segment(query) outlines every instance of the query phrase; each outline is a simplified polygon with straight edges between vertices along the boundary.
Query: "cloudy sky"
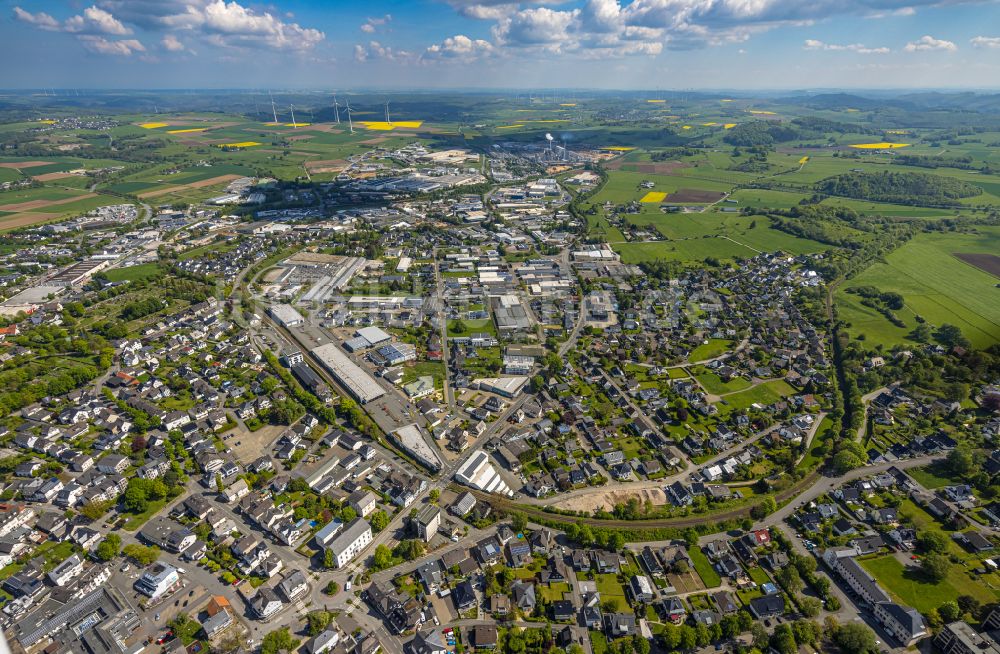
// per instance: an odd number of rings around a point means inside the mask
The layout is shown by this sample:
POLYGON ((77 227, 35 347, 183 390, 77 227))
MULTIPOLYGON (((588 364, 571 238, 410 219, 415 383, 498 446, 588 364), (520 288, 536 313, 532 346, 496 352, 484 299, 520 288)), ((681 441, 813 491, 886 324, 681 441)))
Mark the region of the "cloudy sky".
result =
POLYGON ((660 89, 907 88, 1000 87, 1000 0, 275 0, 267 4, 243 0, 0 0, 0 53, 3 57, 0 87, 115 88, 558 88, 660 89))

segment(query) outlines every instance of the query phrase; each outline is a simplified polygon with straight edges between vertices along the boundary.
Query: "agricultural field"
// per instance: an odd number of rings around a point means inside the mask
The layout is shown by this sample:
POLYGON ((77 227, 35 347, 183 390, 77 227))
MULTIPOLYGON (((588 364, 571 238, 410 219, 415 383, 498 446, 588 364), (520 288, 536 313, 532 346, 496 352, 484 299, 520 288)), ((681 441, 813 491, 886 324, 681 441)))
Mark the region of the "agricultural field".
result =
POLYGON ((911 343, 908 334, 918 325, 917 316, 934 325, 948 323, 957 325, 974 345, 984 347, 1000 339, 1000 278, 959 258, 956 254, 994 254, 1000 251, 1000 227, 983 226, 976 229, 976 233, 921 233, 888 256, 883 263, 876 263, 838 290, 836 298, 841 317, 850 324, 850 333, 856 337, 863 335, 868 342, 888 346, 911 343), (900 293, 905 301, 904 309, 895 313, 905 326, 901 327, 892 324, 878 311, 862 305, 858 296, 847 293, 847 289, 865 285, 900 293))

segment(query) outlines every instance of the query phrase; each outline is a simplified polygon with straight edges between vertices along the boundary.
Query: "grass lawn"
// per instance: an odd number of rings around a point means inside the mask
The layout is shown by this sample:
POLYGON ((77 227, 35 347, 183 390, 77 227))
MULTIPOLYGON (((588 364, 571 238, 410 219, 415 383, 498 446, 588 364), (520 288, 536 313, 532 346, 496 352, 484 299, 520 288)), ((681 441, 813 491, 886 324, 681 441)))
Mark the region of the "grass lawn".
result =
POLYGON ((698 548, 690 548, 688 552, 693 564, 695 570, 707 588, 714 588, 721 586, 721 578, 715 570, 705 554, 698 548))
POLYGON ((870 559, 861 559, 860 563, 894 596, 902 603, 911 606, 924 613, 940 606, 943 602, 956 600, 960 595, 969 595, 985 603, 996 601, 997 594, 971 578, 964 567, 957 565, 952 566, 947 577, 941 583, 931 583, 923 579, 919 570, 915 567, 907 567, 892 555, 887 555, 870 559))
POLYGON ((741 391, 750 387, 751 383, 742 377, 736 377, 725 383, 717 374, 705 370, 704 372, 699 372, 695 374, 696 379, 700 382, 706 392, 717 395, 719 395, 741 391))
POLYGON ((593 654, 606 654, 608 650, 608 642, 602 631, 589 630, 589 637, 593 654))
POLYGON ((569 584, 565 582, 556 582, 548 586, 543 585, 539 586, 541 592, 541 596, 550 602, 559 601, 564 599, 564 593, 569 592, 570 590, 569 584))
POLYGON ((105 272, 106 276, 110 282, 130 281, 138 281, 148 279, 157 276, 162 272, 162 268, 156 263, 147 263, 138 265, 112 269, 105 272))
POLYGON ((74 544, 70 541, 47 541, 35 549, 33 554, 33 558, 43 557, 44 561, 42 569, 51 570, 74 553, 74 544))
POLYGON ((448 321, 448 337, 463 336, 468 336, 474 333, 487 333, 496 336, 496 330, 492 320, 488 318, 485 319, 475 320, 448 321), (456 326, 457 328, 460 322, 465 325, 465 329, 461 331, 457 331, 456 326))
POLYGON ((933 490, 956 483, 954 479, 944 476, 945 474, 937 465, 932 465, 913 468, 907 471, 917 482, 929 490, 933 490))
POLYGON ((727 339, 710 339, 707 343, 700 345, 693 350, 688 358, 695 362, 714 358, 720 356, 730 350, 735 343, 727 339))
POLYGON ((625 592, 618 580, 616 574, 595 574, 595 580, 597 585, 597 589, 601 596, 602 600, 612 600, 616 602, 619 611, 624 611, 628 609, 628 604, 625 596, 625 592))
POLYGON ((749 577, 759 585, 763 585, 772 581, 765 571, 758 566, 748 568, 749 577))
POLYGON ((137 530, 147 521, 167 504, 168 499, 156 501, 150 501, 146 511, 136 514, 130 516, 122 528, 127 531, 133 531, 137 530))
POLYGON ((725 396, 725 400, 731 409, 745 409, 754 404, 766 405, 771 404, 795 393, 795 389, 782 380, 775 380, 759 384, 748 390, 725 396))

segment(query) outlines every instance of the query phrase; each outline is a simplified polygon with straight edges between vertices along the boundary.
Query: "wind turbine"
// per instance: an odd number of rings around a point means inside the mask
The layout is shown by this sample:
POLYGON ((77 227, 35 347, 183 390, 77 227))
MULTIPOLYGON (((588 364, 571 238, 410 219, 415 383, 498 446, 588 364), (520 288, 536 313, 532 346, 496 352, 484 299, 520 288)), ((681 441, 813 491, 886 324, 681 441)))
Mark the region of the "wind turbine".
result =
POLYGON ((351 108, 350 110, 349 99, 347 102, 347 107, 346 109, 349 121, 349 129, 351 134, 354 134, 353 125, 351 115, 351 108))
POLYGON ((386 101, 385 105, 385 109, 386 123, 390 125, 392 124, 389 115, 389 101, 386 101))
POLYGON ((339 104, 338 103, 336 93, 334 93, 334 100, 335 112, 336 124, 340 124, 339 104))
POLYGON ((291 103, 290 106, 290 110, 292 119, 292 123, 293 129, 297 129, 297 126, 294 114, 294 107, 291 103))
POLYGON ((269 96, 271 101, 274 123, 275 124, 279 123, 278 122, 275 105, 274 101, 273 96, 269 90, 269 96))

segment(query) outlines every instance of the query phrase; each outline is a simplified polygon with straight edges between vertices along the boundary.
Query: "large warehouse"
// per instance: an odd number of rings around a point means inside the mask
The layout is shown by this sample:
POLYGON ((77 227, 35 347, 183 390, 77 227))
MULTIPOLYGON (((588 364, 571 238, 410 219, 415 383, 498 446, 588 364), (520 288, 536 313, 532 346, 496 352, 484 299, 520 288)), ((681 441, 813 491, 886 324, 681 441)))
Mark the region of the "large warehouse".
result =
POLYGON ((512 496, 512 492, 500 475, 490 462, 489 457, 484 451, 479 451, 469 458, 456 472, 454 478, 460 482, 475 489, 508 496, 512 496))
POLYGON ((385 391, 369 373, 352 361, 348 355, 341 351, 337 345, 330 343, 316 347, 312 351, 313 355, 317 357, 330 374, 362 405, 384 396, 385 391))
POLYGON ((270 307, 268 310, 271 316, 283 326, 287 328, 303 325, 303 318, 301 314, 289 304, 277 304, 270 307))

